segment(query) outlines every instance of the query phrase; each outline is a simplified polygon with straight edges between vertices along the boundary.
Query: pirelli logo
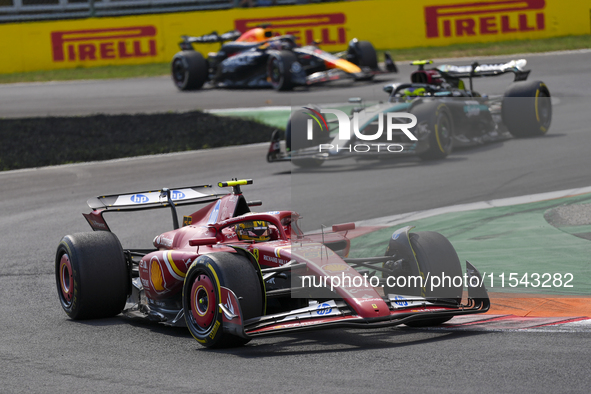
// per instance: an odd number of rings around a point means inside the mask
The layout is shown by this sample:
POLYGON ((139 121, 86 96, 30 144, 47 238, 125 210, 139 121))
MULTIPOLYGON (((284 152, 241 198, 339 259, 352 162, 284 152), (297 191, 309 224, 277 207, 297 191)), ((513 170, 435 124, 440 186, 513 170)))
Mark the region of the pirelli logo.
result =
POLYGON ((51 32, 52 53, 54 62, 73 61, 95 61, 99 60, 153 57, 157 56, 156 35, 156 26, 139 26, 115 28, 63 31, 51 32))
POLYGON ((244 32, 261 24, 270 23, 272 29, 275 34, 280 35, 288 34, 296 37, 300 44, 310 44, 315 40, 319 40, 325 45, 345 44, 347 42, 345 29, 346 17, 345 13, 332 13, 328 14, 317 14, 294 16, 270 17, 266 18, 238 19, 235 20, 235 29, 244 32))
POLYGON ((428 6, 424 7, 427 38, 454 37, 484 35, 493 35, 522 32, 545 30, 545 16, 544 11, 546 4, 545 0, 500 0, 496 1, 487 1, 428 6))

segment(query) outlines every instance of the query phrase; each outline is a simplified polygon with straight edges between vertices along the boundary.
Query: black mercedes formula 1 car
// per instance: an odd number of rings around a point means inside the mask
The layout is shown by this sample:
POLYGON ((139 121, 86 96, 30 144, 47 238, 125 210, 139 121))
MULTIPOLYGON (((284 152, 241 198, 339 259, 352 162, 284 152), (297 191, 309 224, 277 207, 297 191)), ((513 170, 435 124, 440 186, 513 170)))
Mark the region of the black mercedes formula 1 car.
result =
POLYGON ((238 31, 232 31, 219 35, 215 32, 206 35, 195 37, 183 36, 180 45, 181 51, 176 54, 172 61, 172 79, 179 90, 191 90, 200 89, 207 81, 217 87, 252 87, 265 88, 272 87, 277 90, 290 90, 297 86, 305 86, 347 78, 355 80, 371 80, 375 74, 398 71, 389 54, 385 55, 386 70, 381 70, 378 66, 376 51, 370 42, 354 39, 350 41, 347 51, 334 55, 320 49, 317 43, 305 46, 297 46, 295 37, 290 35, 274 36, 268 25, 250 30, 242 34, 238 31), (193 48, 193 43, 218 43, 222 44, 219 51, 208 55, 207 59, 193 48))
POLYGON ((385 85, 384 89, 389 95, 388 101, 374 106, 354 108, 349 120, 345 117, 332 121, 324 119, 324 113, 339 114, 333 110, 309 107, 293 112, 286 133, 286 152, 281 152, 279 131, 273 134, 267 158, 269 162, 288 160, 301 167, 313 167, 321 165, 325 160, 355 156, 359 158, 377 158, 387 156, 413 154, 425 160, 443 159, 455 148, 467 147, 514 137, 540 136, 546 134, 551 126, 552 106, 548 87, 542 81, 527 81, 530 70, 523 70, 527 60, 521 59, 501 64, 474 64, 466 66, 442 65, 431 70, 424 67, 433 61, 417 61, 410 63, 418 66, 418 70, 412 73, 410 83, 385 85), (505 91, 504 96, 489 96, 473 90, 473 78, 498 76, 507 73, 514 73, 514 81, 505 91))

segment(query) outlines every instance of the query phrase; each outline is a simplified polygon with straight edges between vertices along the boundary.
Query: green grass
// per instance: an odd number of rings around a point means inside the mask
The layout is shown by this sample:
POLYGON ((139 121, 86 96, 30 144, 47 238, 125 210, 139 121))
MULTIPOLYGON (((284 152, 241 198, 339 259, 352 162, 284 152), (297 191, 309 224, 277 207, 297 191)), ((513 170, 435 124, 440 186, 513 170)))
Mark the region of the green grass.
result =
POLYGON ((525 53, 532 53, 591 48, 591 35, 582 35, 580 36, 573 36, 559 37, 536 40, 519 40, 494 43, 456 44, 444 47, 423 47, 403 49, 396 49, 388 50, 395 61, 459 57, 506 55, 525 53))
MULTIPOLYGON (((521 40, 492 43, 458 44, 442 47, 424 47, 404 49, 396 49, 388 50, 396 61, 450 57, 490 56, 495 55, 508 55, 513 54, 591 48, 591 35, 581 35, 535 40, 521 40)), ((140 65, 114 66, 69 69, 7 74, 0 74, 0 83, 33 82, 56 81, 90 79, 104 79, 142 77, 169 75, 170 71, 169 62, 140 65)), ((383 50, 380 55, 383 59, 383 50)))
POLYGON ((39 71, 22 73, 0 74, 0 83, 33 82, 59 81, 74 80, 97 79, 129 78, 138 77, 146 77, 168 75, 170 74, 170 63, 153 63, 151 64, 133 65, 111 66, 93 67, 85 68, 63 69, 44 71, 39 71))

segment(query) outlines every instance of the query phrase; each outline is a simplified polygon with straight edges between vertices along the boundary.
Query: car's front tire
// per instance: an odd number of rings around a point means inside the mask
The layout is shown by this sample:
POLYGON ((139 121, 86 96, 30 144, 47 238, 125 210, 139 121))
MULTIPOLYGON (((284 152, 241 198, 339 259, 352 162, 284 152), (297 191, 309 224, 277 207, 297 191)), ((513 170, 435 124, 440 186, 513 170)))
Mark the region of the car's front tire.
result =
POLYGON ((225 302, 220 295, 220 287, 222 286, 232 290, 239 300, 243 320, 263 315, 263 295, 257 271, 247 258, 235 253, 220 252, 200 256, 191 266, 187 272, 184 282, 182 299, 186 324, 193 337, 202 345, 209 348, 233 347, 242 346, 250 340, 224 332, 223 321, 223 314, 218 305, 225 302))
MULTIPOLYGON (((451 152, 453 148, 453 121, 449 107, 443 103, 434 101, 421 104, 414 107, 411 112, 417 117, 417 125, 414 129, 418 131, 420 123, 426 122, 429 133, 427 137, 428 141, 428 149, 417 154, 422 160, 440 160, 446 158, 451 152)), ((416 131, 415 136, 420 138, 416 131)))
MULTIPOLYGON (((424 275, 432 278, 436 277, 440 279, 444 282, 443 286, 432 289, 429 282, 425 286, 425 293, 427 298, 434 298, 443 299, 456 304, 460 304, 463 290, 463 281, 461 286, 453 286, 454 278, 462 278, 462 270, 460 261, 454 248, 446 237, 436 232, 425 231, 423 232, 410 233, 409 237, 411 246, 415 254, 421 270, 424 275), (449 287, 442 277, 451 278, 449 287)), ((438 317, 412 321, 405 324, 408 326, 415 327, 423 327, 439 325, 451 319, 451 317, 438 317)))
POLYGON ((374 70, 378 69, 377 53, 371 42, 367 41, 358 41, 353 49, 351 46, 348 50, 347 57, 353 63, 361 67, 368 67, 374 70))
POLYGON ((288 91, 293 89, 294 85, 292 78, 292 65, 297 62, 297 58, 293 52, 286 50, 281 50, 270 53, 267 63, 267 78, 273 88, 278 91, 288 91))
MULTIPOLYGON (((462 271, 458 256, 454 248, 446 237, 436 232, 427 231, 423 232, 408 233, 408 238, 400 236, 400 233, 394 233, 387 250, 386 256, 394 256, 398 261, 385 264, 384 268, 391 270, 384 289, 386 295, 392 294, 397 296, 395 299, 404 306, 407 301, 404 297, 420 297, 428 299, 435 299, 448 303, 452 307, 457 307, 461 302, 463 290, 462 271), (393 284, 389 283, 394 278, 393 284)), ((451 316, 430 317, 423 314, 421 320, 408 321, 406 325, 414 327, 421 327, 438 325, 450 320, 451 316)))
POLYGON ((324 162, 324 160, 309 157, 305 158, 298 158, 297 155, 299 150, 315 147, 319 147, 319 145, 330 141, 330 136, 327 127, 322 123, 312 122, 312 140, 307 140, 307 125, 308 119, 312 119, 312 115, 317 116, 321 109, 313 105, 309 105, 292 113, 286 127, 286 146, 288 151, 292 152, 292 164, 301 168, 315 168, 321 166, 324 162), (311 109, 316 112, 308 111, 311 109))

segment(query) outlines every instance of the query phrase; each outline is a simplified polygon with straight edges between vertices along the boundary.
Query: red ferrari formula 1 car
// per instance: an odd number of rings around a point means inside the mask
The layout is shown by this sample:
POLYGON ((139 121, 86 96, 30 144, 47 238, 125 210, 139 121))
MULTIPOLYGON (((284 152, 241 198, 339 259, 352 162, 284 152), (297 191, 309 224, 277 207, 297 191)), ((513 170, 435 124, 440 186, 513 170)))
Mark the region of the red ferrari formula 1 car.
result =
POLYGON ((457 253, 446 238, 435 232, 410 232, 411 226, 394 231, 384 257, 346 258, 351 244, 345 235, 355 224, 334 225, 330 233, 304 235, 297 225, 298 213, 288 211, 254 213, 249 209, 262 203, 246 201, 239 186, 251 184, 252 180, 220 182, 216 188, 209 185, 96 197, 87 201, 93 212, 84 215, 94 232, 80 233, 65 236, 58 246, 55 263, 56 282, 60 303, 69 317, 76 320, 109 317, 122 313, 127 316, 144 318, 170 325, 186 325, 196 340, 206 347, 240 346, 256 337, 302 330, 343 327, 354 328, 373 328, 398 325, 425 326, 441 324, 454 316, 484 312, 489 308, 489 300, 479 272, 467 261, 467 272, 463 276, 457 253), (154 237, 152 250, 124 249, 103 218, 104 212, 141 210, 168 207, 172 210, 174 229, 154 237), (468 285, 467 303, 462 303, 463 285, 433 286, 435 277, 459 279, 468 285), (179 224, 176 207, 188 204, 207 204, 179 224))

